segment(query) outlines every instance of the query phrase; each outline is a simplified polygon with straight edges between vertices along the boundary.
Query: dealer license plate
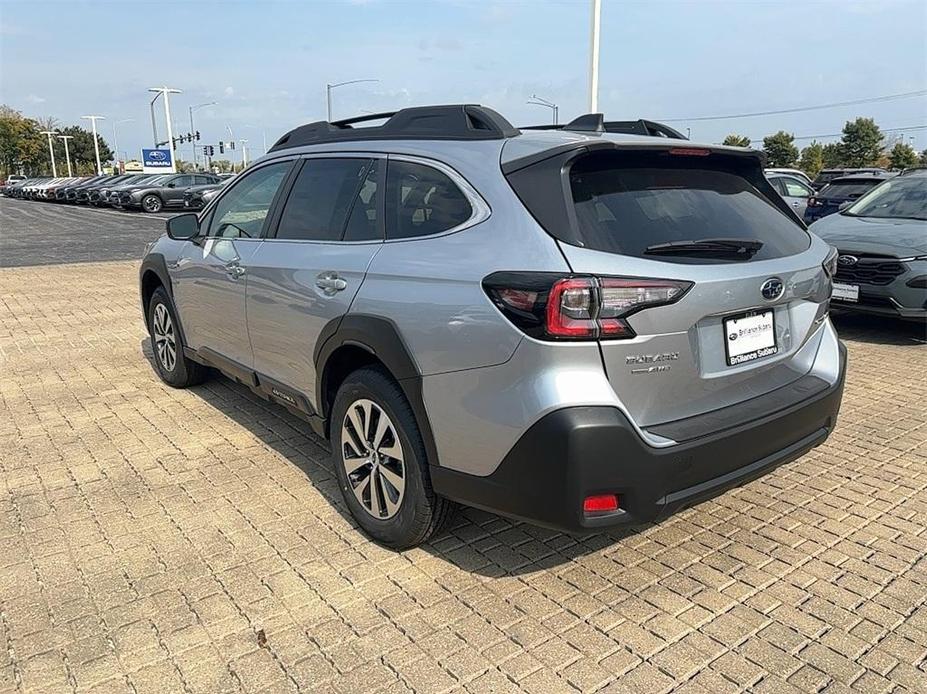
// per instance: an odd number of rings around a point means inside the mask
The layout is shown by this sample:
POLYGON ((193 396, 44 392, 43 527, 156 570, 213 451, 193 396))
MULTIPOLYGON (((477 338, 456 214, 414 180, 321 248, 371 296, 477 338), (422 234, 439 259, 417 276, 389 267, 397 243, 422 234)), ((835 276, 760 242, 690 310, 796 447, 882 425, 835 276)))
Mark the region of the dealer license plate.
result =
POLYGON ((776 354, 778 350, 776 339, 774 314, 772 310, 755 312, 727 318, 723 321, 727 364, 731 366, 738 365, 776 354))
POLYGON ((832 290, 832 298, 841 301, 851 302, 855 303, 859 301, 859 287, 856 285, 838 283, 834 283, 832 290))

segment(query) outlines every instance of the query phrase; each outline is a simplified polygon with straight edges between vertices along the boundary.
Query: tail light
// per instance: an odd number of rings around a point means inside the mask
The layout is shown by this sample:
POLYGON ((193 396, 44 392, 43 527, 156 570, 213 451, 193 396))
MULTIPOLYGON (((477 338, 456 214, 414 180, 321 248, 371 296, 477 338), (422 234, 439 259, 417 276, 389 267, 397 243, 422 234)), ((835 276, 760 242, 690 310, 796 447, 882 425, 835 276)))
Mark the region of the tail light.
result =
POLYGON ((483 286, 491 300, 508 319, 530 336, 542 339, 565 340, 622 339, 634 337, 635 333, 626 320, 630 315, 644 309, 675 303, 689 290, 693 283, 673 280, 611 277, 577 276, 564 277, 553 273, 497 272, 484 279, 483 286))

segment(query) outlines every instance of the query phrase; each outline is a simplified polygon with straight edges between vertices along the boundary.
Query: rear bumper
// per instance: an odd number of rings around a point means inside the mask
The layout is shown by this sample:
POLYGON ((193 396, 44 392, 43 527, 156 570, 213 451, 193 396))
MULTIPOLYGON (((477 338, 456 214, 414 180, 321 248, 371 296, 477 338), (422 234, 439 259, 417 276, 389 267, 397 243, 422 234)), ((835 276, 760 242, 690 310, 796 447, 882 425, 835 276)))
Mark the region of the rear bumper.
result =
POLYGON ((496 470, 488 476, 477 476, 437 466, 430 467, 434 491, 452 500, 536 524, 572 532, 655 521, 762 475, 781 464, 791 462, 826 440, 835 425, 842 397, 846 365, 846 349, 841 343, 839 379, 794 402, 776 391, 743 404, 710 414, 716 423, 715 432, 661 449, 646 444, 622 412, 614 407, 580 406, 561 409, 546 415, 526 431, 496 470), (620 510, 596 515, 582 513, 583 499, 594 494, 618 494, 620 510), (754 413, 751 420, 742 422, 744 409, 754 413), (725 417, 740 420, 736 425, 726 426, 725 417))

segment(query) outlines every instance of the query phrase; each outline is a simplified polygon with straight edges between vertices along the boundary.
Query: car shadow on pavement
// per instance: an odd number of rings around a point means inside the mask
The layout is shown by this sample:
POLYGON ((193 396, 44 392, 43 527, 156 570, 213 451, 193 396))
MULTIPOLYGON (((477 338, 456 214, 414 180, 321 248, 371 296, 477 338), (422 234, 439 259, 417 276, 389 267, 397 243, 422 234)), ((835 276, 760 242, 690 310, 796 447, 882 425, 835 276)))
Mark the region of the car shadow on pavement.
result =
MULTIPOLYGON (((458 506, 444 529, 420 547, 406 552, 411 556, 422 550, 460 569, 487 577, 515 576, 550 569, 610 546, 647 528, 653 524, 630 528, 617 528, 586 535, 573 535, 532 525, 473 508, 458 506)), ((246 386, 217 373, 202 385, 186 389, 253 434, 259 441, 279 454, 300 470, 357 533, 359 542, 370 542, 351 516, 344 502, 329 458, 330 448, 327 442, 313 433, 309 424, 282 406, 264 399, 246 386)), ((150 342, 146 337, 141 342, 141 351, 152 371, 151 377, 157 379, 150 342)))
POLYGON ((906 321, 885 317, 847 312, 837 310, 831 312, 831 317, 840 339, 851 339, 858 342, 885 345, 910 346, 927 344, 927 323, 911 321, 906 321))

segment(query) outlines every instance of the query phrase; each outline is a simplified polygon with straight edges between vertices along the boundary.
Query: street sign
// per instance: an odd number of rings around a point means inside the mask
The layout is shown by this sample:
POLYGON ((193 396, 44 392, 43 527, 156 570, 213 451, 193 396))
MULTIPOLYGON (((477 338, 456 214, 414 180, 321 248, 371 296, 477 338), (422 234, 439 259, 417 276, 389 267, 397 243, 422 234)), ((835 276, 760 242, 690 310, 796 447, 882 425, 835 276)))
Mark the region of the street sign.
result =
POLYGON ((176 173, 171 149, 142 149, 142 161, 144 173, 176 173))

